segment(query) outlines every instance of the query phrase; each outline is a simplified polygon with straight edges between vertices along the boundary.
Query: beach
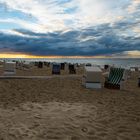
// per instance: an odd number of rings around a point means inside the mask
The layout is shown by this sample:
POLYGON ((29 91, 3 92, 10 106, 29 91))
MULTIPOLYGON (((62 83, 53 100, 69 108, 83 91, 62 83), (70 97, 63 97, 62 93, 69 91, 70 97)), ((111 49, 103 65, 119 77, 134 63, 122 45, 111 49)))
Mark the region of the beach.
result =
MULTIPOLYGON (((140 72, 134 72, 131 74, 131 78, 127 80, 123 89, 121 90, 115 90, 104 88, 96 90, 94 89, 87 89, 82 86, 82 81, 83 69, 79 68, 77 75, 79 76, 71 76, 67 77, 68 73, 62 70, 61 74, 67 76, 57 76, 59 77, 52 76, 52 78, 44 79, 0 79, 0 139, 3 140, 140 140, 140 89, 138 86, 138 77, 140 76, 140 72)), ((45 68, 41 69, 34 68, 30 70, 17 70, 17 75, 39 75, 41 70, 43 75, 51 75, 50 69, 45 68)), ((104 78, 103 77, 102 86, 104 82, 104 78)), ((1 70, 1 76, 2 74, 2 68, 1 70)))
POLYGON ((0 140, 140 140, 140 0, 0 0, 0 140))

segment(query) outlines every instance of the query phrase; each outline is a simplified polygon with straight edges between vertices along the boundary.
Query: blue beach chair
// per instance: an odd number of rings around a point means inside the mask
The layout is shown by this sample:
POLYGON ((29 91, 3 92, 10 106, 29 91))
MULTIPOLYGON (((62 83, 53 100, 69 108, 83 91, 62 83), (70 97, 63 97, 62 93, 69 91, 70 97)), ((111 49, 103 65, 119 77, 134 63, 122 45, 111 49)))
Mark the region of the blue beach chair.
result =
POLYGON ((60 74, 61 65, 59 64, 53 64, 52 69, 52 74, 60 74))

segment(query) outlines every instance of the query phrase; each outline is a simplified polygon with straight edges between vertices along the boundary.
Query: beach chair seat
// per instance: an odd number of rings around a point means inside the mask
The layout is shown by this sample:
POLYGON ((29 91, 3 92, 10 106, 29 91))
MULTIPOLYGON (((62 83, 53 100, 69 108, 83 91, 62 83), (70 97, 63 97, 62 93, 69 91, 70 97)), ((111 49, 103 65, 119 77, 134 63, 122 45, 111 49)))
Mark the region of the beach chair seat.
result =
POLYGON ((53 64, 52 67, 52 74, 60 74, 60 70, 61 68, 60 64, 53 64))
POLYGON ((125 80, 123 79, 124 75, 125 69, 121 68, 115 68, 113 67, 111 68, 110 69, 109 75, 110 76, 106 77, 104 86, 107 88, 116 89, 120 89, 121 83, 121 82, 125 80))

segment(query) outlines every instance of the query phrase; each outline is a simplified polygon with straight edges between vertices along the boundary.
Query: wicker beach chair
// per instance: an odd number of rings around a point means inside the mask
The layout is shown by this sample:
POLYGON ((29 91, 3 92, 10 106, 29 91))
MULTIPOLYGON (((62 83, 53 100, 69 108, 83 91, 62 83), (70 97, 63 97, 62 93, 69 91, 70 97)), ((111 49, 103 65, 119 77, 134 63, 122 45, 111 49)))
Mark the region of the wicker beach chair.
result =
POLYGON ((69 64, 69 74, 76 74, 76 72, 75 65, 73 64, 69 64))
POLYGON ((16 73, 16 62, 5 62, 4 65, 4 75, 15 75, 16 73))
POLYGON ((125 69, 121 68, 117 68, 111 67, 110 70, 109 75, 110 76, 106 77, 104 85, 104 87, 112 89, 120 89, 121 85, 121 82, 124 81, 124 77, 125 69))
POLYGON ((138 78, 138 87, 140 87, 140 78, 138 78))
POLYGON ((109 65, 104 65, 104 69, 107 70, 109 67, 109 65))
POLYGON ((86 87, 86 88, 95 89, 101 89, 102 87, 102 82, 101 84, 102 80, 102 71, 99 67, 95 66, 86 66, 85 69, 85 73, 82 79, 82 85, 86 87))
POLYGON ((52 67, 52 74, 60 74, 60 70, 61 68, 60 64, 53 64, 52 67))
POLYGON ((65 68, 65 63, 61 63, 61 70, 64 70, 65 68))
POLYGON ((43 68, 43 62, 38 62, 38 68, 43 68))

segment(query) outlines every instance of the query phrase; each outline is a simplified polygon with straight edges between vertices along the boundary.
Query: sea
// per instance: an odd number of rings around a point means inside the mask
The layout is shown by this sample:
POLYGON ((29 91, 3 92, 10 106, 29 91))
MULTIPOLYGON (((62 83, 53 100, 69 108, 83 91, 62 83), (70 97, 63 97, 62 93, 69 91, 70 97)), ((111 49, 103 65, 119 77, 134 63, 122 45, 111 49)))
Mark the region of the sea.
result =
POLYGON ((47 62, 52 62, 61 63, 65 62, 68 63, 72 63, 85 64, 89 63, 93 65, 112 65, 124 67, 140 67, 140 58, 46 58, 42 59, 44 58, 30 59, 25 58, 21 59, 14 58, 10 59, 8 58, 6 59, 0 59, 1 60, 5 60, 10 61, 14 60, 19 61, 25 61, 36 62, 40 61, 47 62))

